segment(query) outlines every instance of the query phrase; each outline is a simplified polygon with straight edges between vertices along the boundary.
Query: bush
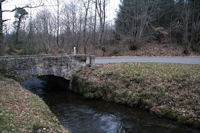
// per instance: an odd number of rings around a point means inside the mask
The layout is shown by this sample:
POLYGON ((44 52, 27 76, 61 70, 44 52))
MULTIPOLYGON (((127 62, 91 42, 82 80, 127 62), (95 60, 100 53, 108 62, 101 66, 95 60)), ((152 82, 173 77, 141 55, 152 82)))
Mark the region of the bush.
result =
POLYGON ((134 44, 132 44, 131 46, 130 44, 129 50, 133 51, 138 49, 138 46, 134 44))
POLYGON ((2 73, 0 73, 0 79, 2 79, 4 77, 2 73))
POLYGON ((197 52, 200 52, 200 17, 199 19, 196 23, 195 22, 191 33, 192 39, 193 37, 192 42, 192 49, 197 52))
POLYGON ((192 50, 198 52, 200 52, 200 42, 196 44, 193 44, 192 46, 192 50))
POLYGON ((159 43, 162 43, 166 41, 167 40, 168 32, 167 33, 163 27, 156 27, 158 28, 154 28, 154 33, 155 31, 154 35, 156 39, 159 43))
POLYGON ((186 55, 189 55, 190 53, 191 52, 187 49, 186 49, 182 52, 186 55))
POLYGON ((133 51, 138 49, 139 47, 139 45, 140 43, 136 41, 129 40, 128 42, 129 46, 129 50, 133 51))
MULTIPOLYGON (((198 52, 200 53, 200 37, 199 38, 195 38, 197 39, 192 42, 192 46, 191 47, 193 51, 198 52)), ((200 36, 200 34, 198 35, 200 36)))
POLYGON ((190 46, 189 48, 187 42, 184 42, 185 50, 182 52, 186 55, 189 55, 190 53, 190 46))
POLYGON ((119 55, 120 51, 115 49, 116 50, 113 50, 110 54, 110 56, 114 56, 119 55))
POLYGON ((119 33, 115 32, 113 32, 115 40, 120 41, 121 39, 121 37, 119 33))
POLYGON ((141 41, 137 41, 132 38, 134 37, 128 37, 124 38, 121 42, 120 41, 121 45, 128 44, 129 48, 129 50, 133 51, 131 50, 137 50, 141 44, 141 41))

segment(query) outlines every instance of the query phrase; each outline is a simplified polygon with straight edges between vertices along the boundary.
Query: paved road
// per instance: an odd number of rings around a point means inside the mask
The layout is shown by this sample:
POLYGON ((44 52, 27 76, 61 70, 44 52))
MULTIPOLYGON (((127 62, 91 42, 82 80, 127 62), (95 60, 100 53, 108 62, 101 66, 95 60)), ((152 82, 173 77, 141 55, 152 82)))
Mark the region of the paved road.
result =
POLYGON ((96 58, 95 61, 96 64, 102 64, 113 63, 130 62, 158 62, 169 63, 173 63, 190 64, 200 64, 200 57, 113 57, 111 58, 107 57, 105 58, 96 58))

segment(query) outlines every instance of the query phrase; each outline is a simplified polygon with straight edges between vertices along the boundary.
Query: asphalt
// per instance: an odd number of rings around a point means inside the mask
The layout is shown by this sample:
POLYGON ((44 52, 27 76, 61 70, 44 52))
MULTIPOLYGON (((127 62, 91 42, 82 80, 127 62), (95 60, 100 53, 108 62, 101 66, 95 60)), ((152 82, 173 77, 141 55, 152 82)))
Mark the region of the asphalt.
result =
MULTIPOLYGON (((131 62, 151 62, 168 63, 172 63, 189 64, 200 64, 200 57, 100 57, 95 59, 95 64, 103 64, 114 63, 131 62)), ((87 62, 89 62, 88 60, 87 62)))

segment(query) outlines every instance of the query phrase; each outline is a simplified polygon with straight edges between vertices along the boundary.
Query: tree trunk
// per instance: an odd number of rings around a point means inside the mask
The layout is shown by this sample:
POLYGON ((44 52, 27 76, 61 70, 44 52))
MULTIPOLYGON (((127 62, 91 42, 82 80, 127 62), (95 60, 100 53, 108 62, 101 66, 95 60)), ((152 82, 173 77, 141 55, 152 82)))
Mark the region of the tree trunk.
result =
POLYGON ((22 21, 21 17, 20 17, 18 22, 16 32, 16 36, 15 45, 18 45, 19 41, 19 32, 21 25, 21 19, 22 21))
POLYGON ((98 41, 98 47, 100 48, 102 45, 103 36, 105 25, 105 19, 106 15, 105 17, 106 9, 105 11, 106 5, 105 0, 101 1, 102 0, 98 1, 97 8, 96 6, 98 13, 100 24, 100 31, 98 41))
POLYGON ((84 41, 83 39, 84 47, 84 54, 87 54, 87 47, 86 49, 87 43, 86 30, 87 26, 87 22, 88 12, 90 4, 90 1, 88 0, 87 3, 84 3, 85 11, 84 22, 84 26, 83 37, 84 41))
POLYGON ((3 24, 2 11, 2 1, 0 0, 0 55, 3 55, 4 53, 4 49, 3 44, 4 46, 3 41, 3 37, 4 39, 3 34, 3 24))
POLYGON ((95 2, 95 12, 94 25, 93 36, 93 40, 95 47, 97 43, 96 42, 96 31, 97 17, 97 0, 95 2))
POLYGON ((56 41, 58 49, 60 49, 59 40, 60 24, 60 4, 59 0, 57 0, 57 34, 56 41))

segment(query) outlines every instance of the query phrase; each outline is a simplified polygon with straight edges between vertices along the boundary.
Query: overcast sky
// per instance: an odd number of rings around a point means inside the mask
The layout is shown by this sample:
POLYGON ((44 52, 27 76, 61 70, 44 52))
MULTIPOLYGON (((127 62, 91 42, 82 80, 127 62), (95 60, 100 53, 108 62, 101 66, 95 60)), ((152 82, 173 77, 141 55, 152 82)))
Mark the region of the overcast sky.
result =
MULTIPOLYGON (((42 1, 40 0, 6 0, 8 1, 4 2, 3 7, 2 5, 4 11, 5 10, 11 10, 15 8, 16 7, 20 7, 20 6, 22 7, 23 6, 31 3, 33 5, 38 5, 38 1, 42 1)), ((107 21, 112 21, 116 17, 116 13, 118 9, 120 1, 121 0, 106 0, 110 3, 107 6, 107 21)), ((38 8, 31 9, 27 9, 30 15, 30 13, 32 9, 32 14, 35 14, 43 8, 48 8, 50 10, 54 11, 56 7, 56 0, 43 0, 43 3, 47 6, 38 8)), ((9 19, 11 20, 6 23, 8 24, 12 24, 14 20, 14 13, 4 13, 3 16, 4 19, 9 19)), ((72 0, 60 0, 61 5, 61 7, 63 3, 67 3, 71 1, 74 1, 72 0)))

